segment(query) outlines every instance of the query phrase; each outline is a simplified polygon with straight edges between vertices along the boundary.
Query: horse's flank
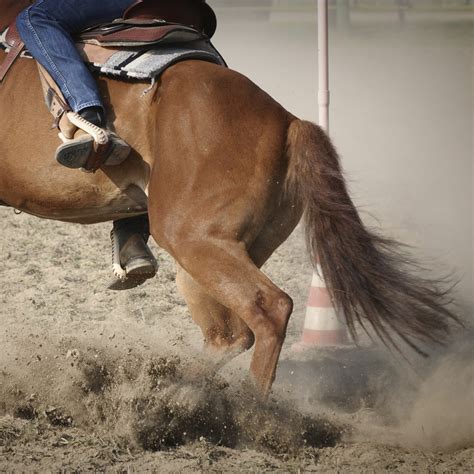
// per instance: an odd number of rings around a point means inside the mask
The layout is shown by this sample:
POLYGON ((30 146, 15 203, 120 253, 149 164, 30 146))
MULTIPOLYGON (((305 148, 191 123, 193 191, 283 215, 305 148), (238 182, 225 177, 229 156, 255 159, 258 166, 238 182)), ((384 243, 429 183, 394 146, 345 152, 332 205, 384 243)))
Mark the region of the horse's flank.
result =
MULTIPOLYGON (((94 174, 88 174, 62 167, 54 161, 54 151, 60 143, 56 129, 52 127, 53 119, 45 106, 37 69, 33 60, 21 59, 14 66, 0 88, 0 200, 13 207, 40 217, 82 223, 100 222, 146 212, 147 202, 145 191, 155 155, 147 136, 154 124, 149 112, 153 108, 156 97, 153 93, 141 97, 147 85, 142 83, 132 85, 110 80, 100 80, 100 86, 107 103, 113 125, 135 149, 131 157, 120 167, 108 167, 94 174)), ((0 51, 0 62, 5 54, 0 51)))

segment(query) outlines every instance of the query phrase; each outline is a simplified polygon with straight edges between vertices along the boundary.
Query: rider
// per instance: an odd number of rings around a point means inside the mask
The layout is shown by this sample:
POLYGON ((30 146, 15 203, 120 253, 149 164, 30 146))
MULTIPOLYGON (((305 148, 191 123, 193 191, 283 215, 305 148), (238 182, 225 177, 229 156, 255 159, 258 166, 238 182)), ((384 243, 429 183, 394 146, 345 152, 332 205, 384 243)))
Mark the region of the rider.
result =
MULTIPOLYGON (((27 48, 34 57, 48 72, 58 86, 71 109, 88 121, 101 128, 106 127, 106 114, 96 82, 84 63, 75 46, 72 35, 88 27, 120 18, 127 8, 133 4, 133 0, 62 0, 38 0, 21 12, 16 21, 18 31, 27 48)), ((74 139, 59 146, 56 152, 56 158, 60 163, 72 168, 82 168, 89 155, 93 140, 92 136, 79 133, 74 139)), ((125 159, 130 149, 126 143, 113 134, 108 134, 111 141, 105 163, 115 161, 121 157, 125 159)))
MULTIPOLYGON (((136 4, 139 9, 145 4, 145 0, 36 0, 33 4, 21 12, 16 21, 18 31, 27 48, 33 56, 48 72, 58 86, 71 109, 89 122, 103 129, 106 125, 106 114, 96 82, 80 56, 75 46, 73 35, 87 28, 103 23, 108 23, 123 16, 127 9, 136 4)), ((139 284, 156 273, 157 264, 146 243, 149 237, 149 225, 147 214, 136 217, 128 218, 114 222, 113 236, 120 249, 120 264, 127 272, 139 284)), ((73 139, 59 146, 56 152, 58 162, 72 168, 81 168, 87 159, 93 143, 93 137, 80 132, 73 139)), ((155 5, 167 11, 181 9, 185 17, 199 6, 205 9, 202 28, 211 37, 215 29, 215 16, 204 0, 183 0, 179 3, 173 0, 154 0, 155 5)), ((109 139, 112 146, 108 147, 105 163, 117 163, 128 155, 130 148, 123 140, 109 132, 109 139)), ((112 289, 123 289, 135 285, 129 282, 122 286, 116 281, 112 285, 112 289)))
MULTIPOLYGON (((88 27, 111 21, 122 16, 126 9, 136 2, 132 0, 38 0, 21 12, 17 19, 16 25, 20 35, 27 48, 38 62, 46 69, 57 84, 72 110, 88 121, 101 128, 106 127, 106 114, 96 82, 81 58, 75 46, 72 35, 88 27)), ((109 288, 116 289, 125 289, 138 284, 155 275, 157 264, 146 243, 149 237, 149 226, 147 214, 115 221, 113 234, 120 247, 120 264, 127 272, 130 278, 123 286, 119 280, 114 281, 109 288)), ((75 138, 59 146, 56 152, 56 157, 59 162, 73 168, 80 168, 88 157, 92 144, 92 136, 77 133, 75 138)), ((109 158, 129 152, 129 146, 115 135, 111 135, 112 145, 109 149, 109 158)))

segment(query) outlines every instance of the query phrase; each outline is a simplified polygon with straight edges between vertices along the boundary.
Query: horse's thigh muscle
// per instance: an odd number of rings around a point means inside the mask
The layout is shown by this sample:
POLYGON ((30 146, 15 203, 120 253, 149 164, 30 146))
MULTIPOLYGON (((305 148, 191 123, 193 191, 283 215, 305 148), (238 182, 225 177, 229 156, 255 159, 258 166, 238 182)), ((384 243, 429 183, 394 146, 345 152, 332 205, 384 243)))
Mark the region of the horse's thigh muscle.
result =
POLYGON ((270 257, 273 253, 289 236, 299 222, 302 212, 301 207, 290 200, 281 200, 279 205, 268 219, 258 235, 249 248, 249 255, 256 266, 260 268, 270 257))

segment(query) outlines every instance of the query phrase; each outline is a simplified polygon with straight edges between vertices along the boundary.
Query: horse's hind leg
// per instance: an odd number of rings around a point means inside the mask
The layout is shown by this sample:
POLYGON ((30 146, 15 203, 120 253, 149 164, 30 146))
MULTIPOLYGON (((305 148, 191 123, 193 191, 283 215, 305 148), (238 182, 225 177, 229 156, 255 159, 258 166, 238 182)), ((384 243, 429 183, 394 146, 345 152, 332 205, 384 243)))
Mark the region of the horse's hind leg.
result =
POLYGON ((192 317, 203 333, 205 350, 213 359, 215 368, 221 366, 242 352, 250 348, 254 342, 253 334, 246 324, 236 315, 207 294, 204 290, 183 268, 178 265, 177 276, 177 283, 178 289, 186 301, 192 317))
POLYGON ((276 367, 285 336, 287 325, 293 306, 291 298, 270 281, 253 263, 241 242, 217 239, 215 237, 204 240, 184 239, 174 245, 174 256, 180 264, 204 290, 210 296, 222 305, 242 318, 255 336, 255 348, 251 363, 251 371, 263 393, 268 393, 275 376, 276 367))

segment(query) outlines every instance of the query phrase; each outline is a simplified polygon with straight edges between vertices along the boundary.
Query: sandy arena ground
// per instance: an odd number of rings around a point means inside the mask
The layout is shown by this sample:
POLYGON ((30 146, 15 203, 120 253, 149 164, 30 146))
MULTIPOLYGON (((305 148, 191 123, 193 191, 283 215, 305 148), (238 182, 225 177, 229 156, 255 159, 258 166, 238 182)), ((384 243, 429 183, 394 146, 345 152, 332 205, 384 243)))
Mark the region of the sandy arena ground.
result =
POLYGON ((117 294, 103 290, 109 277, 109 225, 83 227, 41 220, 4 208, 0 210, 2 229, 0 251, 2 258, 0 305, 0 472, 236 472, 474 472, 473 404, 474 376, 471 344, 458 338, 450 349, 425 361, 414 358, 411 366, 399 356, 391 355, 367 344, 360 349, 322 350, 306 354, 293 354, 290 346, 299 340, 311 270, 298 230, 278 251, 264 269, 295 300, 296 306, 273 394, 268 403, 259 402, 245 380, 250 355, 244 354, 215 376, 196 377, 190 369, 201 346, 201 337, 175 287, 173 261, 154 246, 161 265, 157 278, 137 289, 117 294))

